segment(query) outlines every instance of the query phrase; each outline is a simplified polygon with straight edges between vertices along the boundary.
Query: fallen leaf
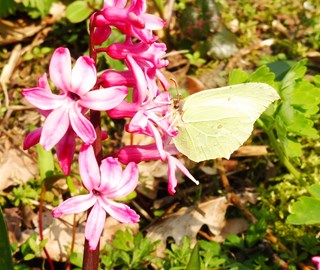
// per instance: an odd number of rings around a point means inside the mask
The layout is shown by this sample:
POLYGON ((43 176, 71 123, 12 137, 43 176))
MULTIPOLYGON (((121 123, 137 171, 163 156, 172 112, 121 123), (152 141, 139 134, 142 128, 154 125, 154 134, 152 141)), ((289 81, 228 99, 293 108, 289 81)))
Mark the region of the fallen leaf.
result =
POLYGON ((38 23, 20 19, 16 21, 11 21, 0 19, 0 45, 4 45, 19 42, 38 33, 39 31, 45 27, 45 23, 38 23))
POLYGON ((166 245, 166 239, 171 236, 177 244, 181 243, 184 236, 188 236, 191 240, 192 247, 196 241, 196 236, 202 226, 206 224, 211 232, 213 234, 217 237, 220 235, 226 223, 225 218, 226 211, 229 205, 228 201, 225 197, 221 197, 200 204, 196 207, 185 207, 173 214, 167 217, 158 223, 152 226, 147 230, 148 232, 147 236, 153 241, 161 240, 161 244, 157 247, 156 255, 161 257, 164 253, 166 245))
POLYGON ((6 149, 6 151, 0 151, 0 173, 1 177, 0 186, 0 191, 2 191, 11 185, 15 185, 19 184, 24 183, 38 175, 38 171, 37 164, 26 154, 21 150, 13 148, 10 149, 6 149))
POLYGON ((231 155, 235 157, 252 156, 256 156, 267 155, 268 153, 267 148, 268 150, 268 146, 266 145, 246 145, 242 146, 231 155))

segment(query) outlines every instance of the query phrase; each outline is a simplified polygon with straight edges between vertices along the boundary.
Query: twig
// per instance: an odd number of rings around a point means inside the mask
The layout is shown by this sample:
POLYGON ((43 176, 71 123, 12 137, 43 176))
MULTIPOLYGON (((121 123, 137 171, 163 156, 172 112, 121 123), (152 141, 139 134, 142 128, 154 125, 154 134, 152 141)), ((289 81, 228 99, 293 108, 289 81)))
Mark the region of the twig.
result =
MULTIPOLYGON (((42 185, 40 200, 39 209, 39 234, 41 243, 44 239, 43 234, 43 224, 42 220, 43 210, 43 204, 46 191, 46 188, 44 182, 42 185)), ((53 262, 45 246, 44 245, 43 250, 45 254, 49 264, 50 270, 54 270, 54 267, 53 262)))

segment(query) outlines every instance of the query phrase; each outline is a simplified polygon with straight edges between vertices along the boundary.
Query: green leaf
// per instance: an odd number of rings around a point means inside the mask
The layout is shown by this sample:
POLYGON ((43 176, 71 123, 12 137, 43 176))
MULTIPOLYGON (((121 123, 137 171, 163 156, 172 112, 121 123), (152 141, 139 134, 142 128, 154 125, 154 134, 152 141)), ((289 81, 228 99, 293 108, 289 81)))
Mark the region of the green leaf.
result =
POLYGON ((35 255, 30 253, 23 257, 25 259, 23 260, 29 261, 27 260, 31 260, 35 258, 35 255))
POLYGON ((244 247, 244 242, 242 238, 234 234, 229 234, 226 238, 225 245, 230 247, 234 246, 240 248, 238 249, 243 249, 244 247))
POLYGON ((13 12, 14 5, 14 3, 15 5, 14 0, 1 0, 0 17, 0 18, 4 18, 9 13, 13 12))
POLYGON ((74 265, 78 267, 82 268, 83 256, 83 255, 84 254, 80 253, 73 252, 70 256, 70 262, 74 265))
POLYGON ((235 69, 230 72, 228 81, 228 85, 232 85, 239 84, 243 83, 247 81, 249 77, 249 74, 246 72, 240 69, 235 69))
POLYGON ((197 243, 194 247, 191 254, 186 270, 200 270, 201 268, 199 250, 199 244, 197 243))
POLYGON ((306 117, 310 117, 310 116, 315 114, 319 111, 320 95, 320 88, 319 88, 312 84, 308 81, 304 79, 301 82, 297 83, 293 93, 291 103, 294 107, 296 109, 303 113, 306 117))
POLYGON ((307 70, 306 63, 307 65, 307 59, 303 59, 305 60, 302 60, 293 65, 282 81, 282 88, 284 89, 291 86, 298 80, 303 78, 307 70))
POLYGON ((38 156, 38 162, 40 173, 40 175, 41 179, 45 179, 45 178, 50 176, 53 175, 54 167, 54 161, 53 156, 51 151, 47 151, 43 149, 43 147, 39 144, 36 145, 38 156))
POLYGON ((14 269, 13 266, 12 258, 10 246, 6 224, 3 213, 1 207, 0 208, 0 248, 1 252, 0 261, 1 269, 6 270, 12 270, 14 269))
POLYGON ((73 23, 78 23, 83 21, 89 17, 94 11, 94 10, 89 7, 86 1, 79 1, 81 0, 73 2, 71 4, 67 6, 66 12, 66 16, 69 21, 73 23))
POLYGON ((320 199, 320 184, 315 184, 311 185, 311 186, 307 188, 308 192, 314 197, 318 199, 320 199))
POLYGON ((283 61, 278 61, 267 64, 271 72, 275 73, 275 80, 277 81, 281 81, 284 77, 286 74, 296 62, 295 61, 291 61, 281 60, 283 61))
POLYGON ((127 230, 125 231, 118 231, 115 236, 115 237, 112 242, 115 248, 117 248, 121 250, 128 251, 132 250, 134 247, 134 238, 132 234, 132 233, 127 230))
POLYGON ((36 239, 30 238, 28 242, 29 245, 32 250, 32 251, 37 252, 39 249, 39 247, 35 240, 36 239))
POLYGON ((285 150, 287 155, 290 157, 301 157, 302 155, 302 148, 300 143, 293 137, 289 137, 289 136, 285 139, 287 139, 286 144, 285 150))
POLYGON ((248 82, 259 82, 266 83, 272 86, 274 85, 275 74, 272 72, 270 72, 270 69, 266 66, 261 66, 249 76, 248 82))
POLYGON ((320 200, 316 198, 304 196, 302 196, 292 206, 292 212, 288 217, 286 221, 286 222, 290 224, 301 225, 305 224, 308 225, 316 224, 320 224, 320 200))

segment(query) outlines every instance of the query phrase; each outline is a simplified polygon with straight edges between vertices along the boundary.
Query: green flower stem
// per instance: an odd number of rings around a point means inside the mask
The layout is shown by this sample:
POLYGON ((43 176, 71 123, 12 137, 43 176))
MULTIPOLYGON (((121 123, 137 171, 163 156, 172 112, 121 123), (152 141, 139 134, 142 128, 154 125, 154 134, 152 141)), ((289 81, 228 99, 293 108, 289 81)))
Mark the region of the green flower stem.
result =
POLYGON ((282 148, 280 144, 276 138, 274 134, 272 129, 266 127, 262 120, 260 119, 258 119, 256 123, 261 127, 268 136, 270 141, 270 144, 273 149, 276 153, 280 161, 295 178, 300 178, 301 173, 300 172, 300 171, 296 169, 287 157, 282 148))

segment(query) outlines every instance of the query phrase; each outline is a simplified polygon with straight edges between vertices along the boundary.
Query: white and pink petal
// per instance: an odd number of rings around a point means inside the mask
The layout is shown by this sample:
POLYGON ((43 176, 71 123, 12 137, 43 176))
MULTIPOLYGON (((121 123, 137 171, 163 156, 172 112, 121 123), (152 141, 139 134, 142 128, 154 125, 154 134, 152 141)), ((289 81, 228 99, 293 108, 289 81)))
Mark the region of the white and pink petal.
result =
POLYGON ((81 112, 81 107, 79 107, 77 102, 73 102, 69 110, 69 116, 71 125, 76 134, 82 139, 84 143, 88 144, 92 144, 95 140, 96 138, 96 134, 94 128, 92 124, 81 112))
POLYGON ((66 48, 60 47, 55 50, 55 51, 51 59, 49 69, 50 78, 54 84, 57 88, 65 93, 69 92, 71 89, 71 58, 69 50, 66 48))
POLYGON ((89 242, 89 249, 92 250, 96 249, 97 246, 99 242, 105 223, 106 217, 106 213, 104 209, 99 205, 99 201, 97 201, 97 202, 92 208, 88 217, 85 229, 85 237, 89 242))
POLYGON ((65 134, 68 129, 70 123, 69 121, 68 108, 68 104, 63 104, 65 105, 61 107, 52 111, 48 116, 43 126, 43 128, 40 139, 40 144, 45 148, 43 149, 49 150, 57 144, 65 134))
POLYGON ((105 210, 108 214, 117 220, 124 223, 135 223, 139 221, 140 216, 132 209, 128 206, 122 203, 112 201, 107 199, 101 198, 99 198, 100 204, 105 210))
POLYGON ((116 87, 112 87, 103 89, 94 90, 89 92, 82 96, 79 102, 80 105, 86 108, 93 109, 91 110, 103 111, 112 109, 121 103, 127 95, 128 93, 127 87, 123 86, 114 86, 116 87))
POLYGON ((91 194, 87 194, 83 195, 79 195, 68 199, 62 202, 58 207, 54 208, 52 212, 52 216, 56 218, 62 216, 60 215, 77 214, 83 212, 87 210, 95 204, 97 200, 95 196, 91 194))
POLYGON ((34 88, 24 89, 22 90, 22 94, 28 102, 29 102, 36 107, 42 110, 50 110, 55 109, 62 106, 67 101, 65 95, 56 95, 51 92, 48 91, 43 88, 36 87, 34 88))
POLYGON ((100 171, 96 159, 93 148, 92 146, 87 144, 83 144, 80 150, 79 157, 79 164, 80 174, 83 184, 90 192, 94 189, 98 189, 100 185, 100 171))
POLYGON ((91 90, 94 86, 96 82, 97 78, 96 70, 94 61, 90 57, 84 56, 78 58, 72 70, 71 77, 71 87, 70 91, 80 96, 80 97, 84 95, 91 90))

